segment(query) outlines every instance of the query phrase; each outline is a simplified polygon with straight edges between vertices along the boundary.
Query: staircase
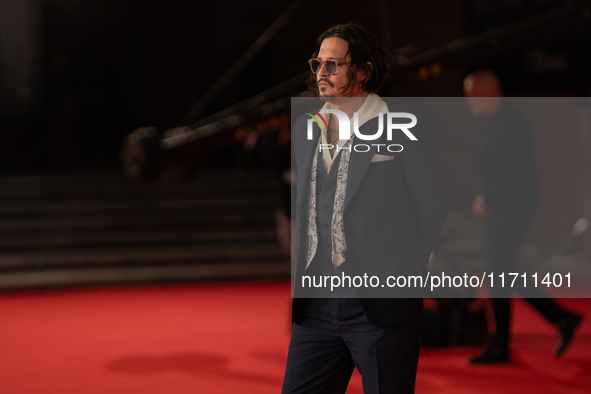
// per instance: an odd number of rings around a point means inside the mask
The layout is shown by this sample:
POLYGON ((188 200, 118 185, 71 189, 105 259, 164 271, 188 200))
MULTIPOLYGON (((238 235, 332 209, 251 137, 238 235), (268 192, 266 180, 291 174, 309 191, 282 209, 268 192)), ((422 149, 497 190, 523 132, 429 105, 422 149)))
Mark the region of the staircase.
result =
POLYGON ((0 290, 62 286, 254 278, 289 277, 289 260, 278 246, 274 217, 277 182, 272 172, 267 170, 210 170, 199 172, 191 182, 180 184, 163 183, 141 184, 130 180, 118 172, 46 175, 18 175, 0 176, 0 290))

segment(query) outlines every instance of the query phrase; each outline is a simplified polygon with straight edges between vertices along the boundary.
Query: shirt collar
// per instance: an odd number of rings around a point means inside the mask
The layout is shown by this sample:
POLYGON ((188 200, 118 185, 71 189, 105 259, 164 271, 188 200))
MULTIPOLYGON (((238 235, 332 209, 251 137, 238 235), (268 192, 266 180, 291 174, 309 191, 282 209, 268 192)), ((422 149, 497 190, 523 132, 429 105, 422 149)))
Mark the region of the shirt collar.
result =
MULTIPOLYGON (((359 127, 360 127, 367 122, 372 119, 376 117, 381 113, 388 113, 388 106, 378 95, 374 93, 370 93, 367 98, 357 112, 358 116, 359 127)), ((328 109, 332 109, 331 102, 326 102, 321 110, 328 109)), ((350 127, 351 125, 350 136, 353 137, 354 135, 353 126, 353 122, 351 117, 350 127)), ((326 130, 322 130, 323 134, 326 135, 326 130)))

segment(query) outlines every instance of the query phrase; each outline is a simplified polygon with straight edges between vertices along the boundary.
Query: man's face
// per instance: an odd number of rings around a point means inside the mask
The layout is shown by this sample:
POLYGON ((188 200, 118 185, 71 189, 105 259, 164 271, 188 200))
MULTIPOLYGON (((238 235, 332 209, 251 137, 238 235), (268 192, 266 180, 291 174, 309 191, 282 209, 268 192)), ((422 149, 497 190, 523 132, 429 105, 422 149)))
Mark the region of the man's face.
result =
POLYGON ((473 79, 469 78, 464 81, 464 94, 467 99, 468 106, 473 115, 478 116, 485 116, 493 114, 500 103, 500 94, 497 87, 490 82, 485 80, 473 79))
POLYGON ((343 39, 335 37, 330 37, 323 40, 318 53, 318 58, 322 61, 329 60, 333 60, 338 63, 347 63, 338 65, 334 74, 329 74, 326 69, 325 65, 322 65, 316 76, 319 94, 320 97, 339 97, 352 96, 352 91, 343 92, 343 87, 347 85, 349 81, 348 74, 351 58, 350 54, 348 54, 348 43, 343 39))

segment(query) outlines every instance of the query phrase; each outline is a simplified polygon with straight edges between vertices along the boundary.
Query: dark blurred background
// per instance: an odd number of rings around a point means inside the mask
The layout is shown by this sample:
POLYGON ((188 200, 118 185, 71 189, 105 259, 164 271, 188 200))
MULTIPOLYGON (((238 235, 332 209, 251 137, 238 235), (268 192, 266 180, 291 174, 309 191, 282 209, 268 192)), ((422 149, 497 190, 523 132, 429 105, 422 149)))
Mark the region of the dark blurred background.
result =
MULTIPOLYGON (((118 147, 123 137, 136 127, 150 125, 163 130, 177 125, 190 108, 282 13, 292 1, 216 2, 165 0, 1 0, 0 5, 0 125, 3 142, 0 146, 1 169, 14 169, 116 164, 118 147)), ((333 24, 351 21, 362 23, 386 43, 391 53, 407 59, 459 39, 477 36, 525 20, 530 20, 513 33, 491 37, 463 50, 450 51, 394 73, 390 84, 381 95, 410 96, 461 96, 461 81, 467 72, 478 66, 492 67, 506 83, 506 94, 524 96, 589 95, 589 56, 585 56, 589 43, 591 10, 585 2, 557 0, 461 0, 398 2, 379 0, 364 2, 326 0, 305 2, 270 42, 207 108, 203 116, 222 109, 306 71, 306 61, 314 49, 315 39, 325 28, 333 24), (571 14, 542 23, 531 18, 568 9, 571 14)))
MULTIPOLYGON (((31 202, 36 191, 18 193, 18 186, 37 182, 27 178, 18 182, 14 174, 103 172, 124 174, 118 161, 123 138, 140 126, 154 126, 160 131, 188 125, 305 73, 318 35, 334 23, 361 22, 386 44, 392 57, 392 78, 381 94, 385 96, 461 97, 463 79, 468 72, 481 67, 491 68, 501 76, 508 96, 590 96, 591 5, 588 1, 562 0, 425 0, 402 2, 379 0, 362 2, 345 0, 228 2, 165 0, 0 0, 0 171, 8 177, 4 187, 6 221, 28 214, 34 221, 40 214, 10 205, 27 197, 31 202), (189 111, 252 45, 290 6, 295 7, 266 45, 194 116, 189 111)), ((584 213, 579 138, 568 138, 552 150, 553 136, 536 136, 543 200, 551 203, 539 217, 531 238, 551 251, 584 213), (541 159, 551 150, 555 156, 551 161, 541 159)), ((468 213, 476 182, 477 138, 476 133, 449 139, 438 137, 439 150, 451 200, 458 211, 468 213)), ((269 96, 268 101, 297 94, 305 89, 304 77, 269 96)), ((36 247, 20 241, 3 243, 5 253, 28 253, 36 247)), ((63 240, 80 231, 77 227, 65 227, 63 240)), ((39 251, 61 249, 57 243, 38 247, 39 251)), ((71 248, 88 248, 91 241, 81 241, 71 248)), ((64 189, 51 181, 45 182, 51 190, 64 189)), ((6 234, 15 234, 16 227, 5 227, 6 234)), ((216 163, 204 163, 203 169, 214 167, 216 163)), ((52 228, 50 223, 35 234, 52 228)), ((64 214, 44 212, 45 216, 64 214)))

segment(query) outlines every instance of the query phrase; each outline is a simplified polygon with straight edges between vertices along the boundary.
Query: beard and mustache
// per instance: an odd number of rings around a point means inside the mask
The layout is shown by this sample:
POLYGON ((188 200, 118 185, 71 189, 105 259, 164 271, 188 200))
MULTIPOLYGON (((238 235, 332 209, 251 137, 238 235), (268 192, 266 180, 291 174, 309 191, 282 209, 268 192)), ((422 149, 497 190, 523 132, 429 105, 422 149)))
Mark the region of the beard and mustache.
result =
MULTIPOLYGON (((320 78, 317 82, 318 85, 321 82, 325 82, 332 88, 334 88, 334 84, 327 78, 320 78)), ((334 97, 326 97, 320 96, 320 100, 323 102, 328 102, 334 100, 334 97)), ((317 87, 319 91, 320 92, 322 88, 317 87)))

